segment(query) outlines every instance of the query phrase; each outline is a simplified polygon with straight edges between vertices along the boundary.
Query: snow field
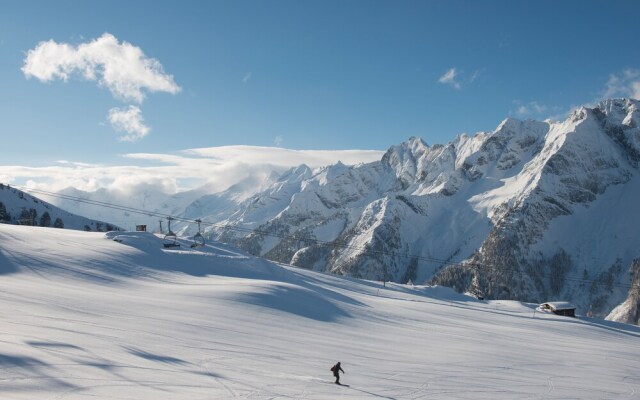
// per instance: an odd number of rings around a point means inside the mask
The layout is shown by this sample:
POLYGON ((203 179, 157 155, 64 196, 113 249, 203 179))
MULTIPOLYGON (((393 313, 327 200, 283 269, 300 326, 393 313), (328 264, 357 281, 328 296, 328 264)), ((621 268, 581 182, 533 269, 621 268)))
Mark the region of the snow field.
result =
POLYGON ((345 278, 278 266, 217 243, 192 251, 185 240, 179 251, 161 249, 161 240, 150 234, 130 233, 105 234, 0 225, 0 399, 315 399, 604 399, 640 398, 640 329, 633 326, 583 318, 573 319, 532 312, 534 305, 505 301, 481 302, 440 287, 411 287, 345 278), (349 387, 334 385, 329 367, 340 360, 346 373, 340 380, 349 387))

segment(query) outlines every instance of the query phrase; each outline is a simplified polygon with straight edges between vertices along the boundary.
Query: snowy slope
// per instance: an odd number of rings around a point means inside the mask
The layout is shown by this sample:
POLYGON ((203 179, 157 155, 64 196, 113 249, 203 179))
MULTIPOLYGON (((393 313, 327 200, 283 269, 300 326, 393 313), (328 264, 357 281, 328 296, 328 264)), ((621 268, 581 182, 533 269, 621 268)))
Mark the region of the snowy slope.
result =
POLYGON ((380 161, 351 167, 339 164, 312 170, 302 166, 280 177, 272 186, 240 203, 235 213, 206 214, 205 220, 241 229, 209 228, 209 236, 233 243, 252 253, 309 269, 371 279, 423 283, 430 280, 465 291, 470 289, 489 298, 514 299, 531 301, 568 300, 577 304, 581 313, 590 309, 603 317, 626 297, 627 271, 633 259, 639 257, 640 239, 634 227, 640 226, 640 213, 634 212, 640 192, 640 127, 639 101, 620 99, 605 101, 593 108, 581 108, 561 122, 518 121, 509 117, 493 131, 460 136, 448 144, 430 146, 417 137, 390 148, 380 161), (478 263, 488 267, 478 272, 478 263))
POLYGON ((103 222, 90 219, 74 214, 68 212, 40 199, 18 189, 6 185, 0 184, 0 222, 4 223, 62 228, 75 230, 100 231, 108 231, 119 228, 112 223, 103 222))
POLYGON ((573 319, 532 312, 535 305, 508 301, 478 301, 441 287, 389 285, 281 267, 221 244, 212 244, 196 252, 183 245, 180 250, 163 250, 159 239, 148 233, 102 234, 20 226, 0 225, 0 313, 2 325, 0 345, 1 399, 212 399, 241 398, 264 399, 286 398, 305 399, 422 399, 426 398, 477 399, 551 398, 568 399, 636 398, 640 387, 640 330, 634 326, 584 318, 573 319), (342 361, 344 386, 333 385, 329 366, 342 361))

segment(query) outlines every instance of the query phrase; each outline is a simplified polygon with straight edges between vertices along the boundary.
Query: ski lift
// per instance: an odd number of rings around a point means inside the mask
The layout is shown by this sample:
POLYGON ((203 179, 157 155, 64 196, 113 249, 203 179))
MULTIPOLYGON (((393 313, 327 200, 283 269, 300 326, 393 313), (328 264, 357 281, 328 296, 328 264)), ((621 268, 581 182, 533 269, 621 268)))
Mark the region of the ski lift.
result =
POLYGON ((198 226, 198 232, 194 235, 193 239, 193 243, 191 244, 191 248, 200 247, 206 246, 205 245, 205 241, 204 237, 201 233, 200 225, 202 221, 198 219, 194 221, 197 222, 198 226))
POLYGON ((168 230, 167 234, 165 234, 163 241, 163 246, 166 248, 170 248, 179 247, 180 245, 177 241, 177 236, 171 229, 171 221, 174 219, 171 217, 167 217, 168 223, 168 230))

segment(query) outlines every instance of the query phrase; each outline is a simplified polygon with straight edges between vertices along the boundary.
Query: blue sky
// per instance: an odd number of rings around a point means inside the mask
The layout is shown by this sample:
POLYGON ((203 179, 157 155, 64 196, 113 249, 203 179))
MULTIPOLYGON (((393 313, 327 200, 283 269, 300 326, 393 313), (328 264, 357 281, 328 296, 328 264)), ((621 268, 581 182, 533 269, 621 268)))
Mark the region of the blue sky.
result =
POLYGON ((123 154, 140 153, 170 154, 185 149, 233 145, 276 146, 301 150, 384 149, 418 135, 431 144, 448 142, 458 134, 494 129, 505 116, 540 119, 562 115, 575 106, 592 103, 607 95, 632 95, 639 80, 640 54, 637 50, 637 18, 640 12, 639 1, 305 1, 134 1, 37 1, 3 2, 0 18, 0 135, 4 147, 2 164, 45 167, 59 160, 112 164, 123 154), (98 78, 88 81, 78 72, 69 74, 68 80, 54 79, 47 83, 22 71, 28 52, 47 40, 77 48, 107 34, 113 35, 119 46, 126 42, 161 64, 164 77, 172 77, 175 91, 143 89, 144 101, 124 99, 98 78), (109 118, 110 109, 122 113, 130 107, 137 107, 148 134, 133 141, 118 141, 124 134, 109 118))

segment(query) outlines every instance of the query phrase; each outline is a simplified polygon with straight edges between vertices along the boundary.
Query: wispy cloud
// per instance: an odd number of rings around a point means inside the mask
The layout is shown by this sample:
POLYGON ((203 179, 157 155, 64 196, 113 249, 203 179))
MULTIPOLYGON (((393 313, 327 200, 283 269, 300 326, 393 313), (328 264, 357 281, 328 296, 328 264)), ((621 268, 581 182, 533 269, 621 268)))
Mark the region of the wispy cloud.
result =
POLYGON ((597 106, 599 102, 607 99, 624 97, 629 98, 640 99, 640 69, 628 68, 619 72, 610 74, 606 83, 595 98, 589 102, 577 104, 573 104, 567 107, 553 107, 547 110, 555 113, 547 118, 550 120, 556 121, 565 119, 575 111, 582 107, 592 108, 597 106))
POLYGON ((498 48, 501 49, 506 48, 511 46, 511 39, 510 35, 502 34, 499 42, 498 43, 498 48))
POLYGON ((456 68, 451 68, 445 72, 439 79, 438 82, 440 83, 447 84, 451 86, 455 89, 460 89, 461 87, 460 83, 456 80, 456 78, 459 74, 459 73, 456 68))
POLYGON ((450 85, 453 89, 460 90, 464 86, 474 83, 484 72, 484 69, 477 69, 472 72, 471 75, 463 73, 465 72, 454 67, 452 67, 443 74, 438 80, 439 83, 450 85))
POLYGON ((284 137, 281 135, 277 135, 274 140, 274 145, 278 147, 279 147, 283 144, 284 140, 284 137))
POLYGON ((606 83, 597 96, 592 101, 578 104, 573 104, 568 107, 561 108, 557 107, 550 109, 556 113, 548 118, 555 121, 564 119, 578 109, 582 107, 586 107, 591 108, 597 106, 599 102, 607 99, 624 97, 627 98, 640 99, 640 69, 628 68, 619 72, 610 74, 606 83))
POLYGON ((384 152, 376 150, 295 150, 276 147, 241 146, 222 146, 216 147, 192 149, 183 151, 182 154, 194 157, 200 157, 226 163, 240 159, 252 164, 273 165, 281 167, 290 167, 305 164, 313 168, 333 164, 339 161, 345 164, 351 165, 363 162, 369 162, 381 159, 384 152))
POLYGON ((380 160, 384 152, 375 150, 353 150, 333 151, 311 150, 295 150, 272 147, 234 146, 190 149, 171 154, 153 153, 131 153, 123 156, 124 162, 120 165, 98 165, 77 161, 63 160, 52 165, 41 167, 13 166, 0 166, 0 182, 5 183, 26 184, 32 187, 47 190, 56 191, 71 187, 87 191, 102 189, 116 192, 129 193, 138 192, 152 183, 157 184, 158 189, 168 194, 191 189, 207 184, 213 192, 223 190, 250 175, 267 175, 273 171, 280 172, 303 163, 313 168, 336 163, 353 164, 380 160))
POLYGON ((108 119, 113 129, 119 132, 126 132, 126 135, 120 137, 120 141, 125 141, 134 142, 139 140, 146 136, 149 132, 150 128, 146 126, 139 107, 131 105, 125 109, 115 108, 109 109, 108 119))
POLYGON ((627 68, 620 73, 610 75, 603 92, 603 98, 624 97, 628 97, 636 99, 640 99, 640 69, 627 68))
POLYGON ((475 81, 484 73, 484 69, 482 70, 475 70, 472 74, 468 81, 469 83, 473 83, 475 81))
POLYGON ((100 164, 87 163, 81 162, 77 162, 65 160, 59 160, 55 162, 58 164, 70 166, 85 167, 100 167, 100 164))
POLYGON ((252 76, 252 72, 248 72, 248 74, 247 72, 243 78, 242 77, 242 81, 245 85, 250 80, 252 76))
POLYGON ((173 76, 165 74, 162 66, 158 60, 147 57, 141 49, 127 42, 119 42, 117 38, 109 33, 105 33, 100 37, 87 43, 76 46, 66 43, 58 43, 53 40, 43 41, 27 52, 22 71, 27 78, 35 78, 43 82, 48 82, 58 79, 66 81, 76 74, 89 81, 96 81, 100 85, 109 89, 114 96, 125 101, 132 101, 140 103, 145 99, 145 92, 167 92, 173 94, 178 93, 181 89, 174 81, 173 76))
MULTIPOLYGON (((274 173, 279 173, 303 163, 313 168, 342 161, 345 165, 382 159, 383 152, 362 150, 342 151, 302 151, 271 147, 228 146, 224 147, 192 149, 170 154, 154 153, 133 153, 125 155, 120 165, 88 165, 83 162, 67 161, 44 167, 0 166, 0 182, 53 192, 59 192, 65 189, 67 194, 77 194, 105 202, 147 210, 160 210, 164 213, 172 213, 177 211, 167 208, 167 196, 183 193, 172 198, 169 203, 186 207, 200 196, 219 192, 227 189, 232 185, 245 186, 235 197, 241 199, 254 193, 267 181, 273 179, 274 173), (78 190, 91 193, 77 193, 78 190)), ((44 200, 61 205, 71 211, 124 226, 134 223, 150 223, 158 220, 153 217, 131 216, 123 212, 64 201, 46 196, 44 200)))
POLYGON ((531 116, 536 115, 534 116, 539 116, 544 113, 548 110, 548 106, 538 103, 537 101, 533 101, 523 104, 518 101, 514 101, 518 107, 516 111, 516 114, 521 117, 531 116))

